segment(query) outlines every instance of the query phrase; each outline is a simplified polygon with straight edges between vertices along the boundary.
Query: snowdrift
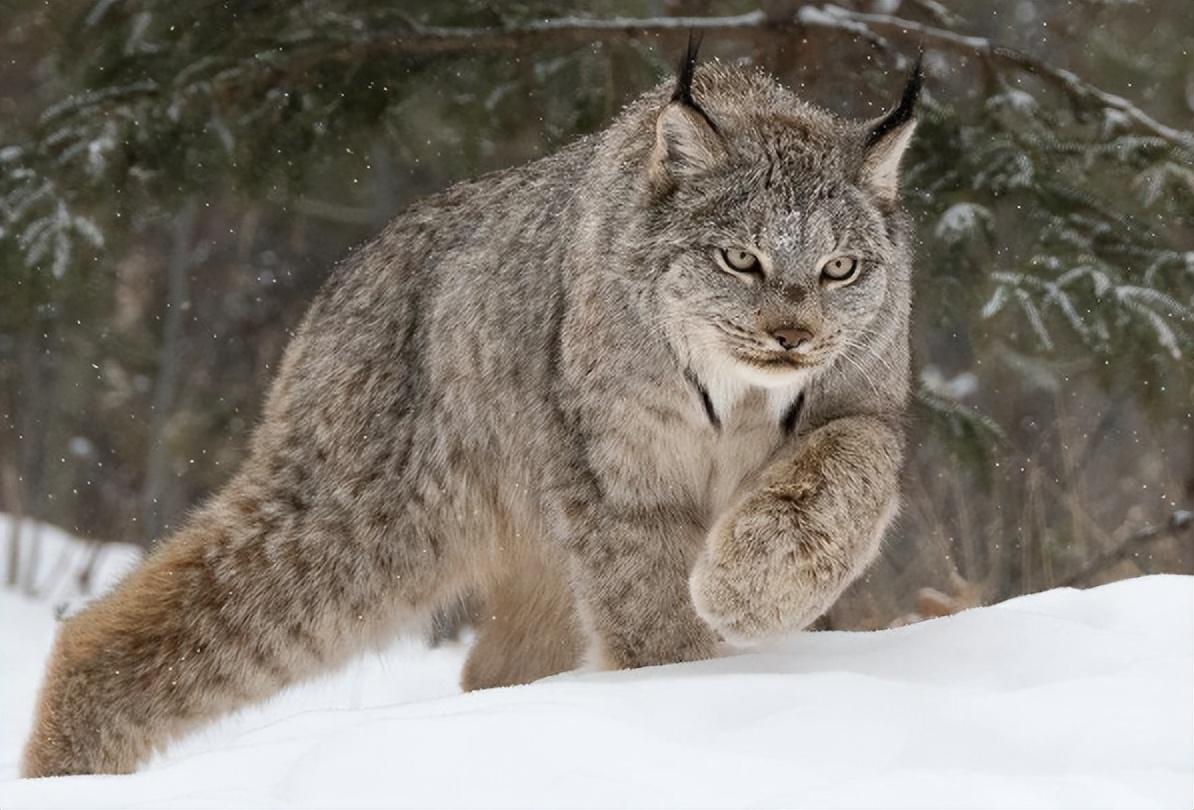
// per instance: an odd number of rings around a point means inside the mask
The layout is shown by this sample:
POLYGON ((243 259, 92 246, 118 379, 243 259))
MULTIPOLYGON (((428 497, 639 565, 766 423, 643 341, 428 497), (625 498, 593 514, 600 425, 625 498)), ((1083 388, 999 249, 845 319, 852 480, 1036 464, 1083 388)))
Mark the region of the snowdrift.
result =
POLYGON ((619 673, 571 673, 528 686, 460 695, 455 684, 465 645, 429 650, 410 642, 361 659, 345 672, 300 687, 183 740, 134 776, 17 780, 16 765, 53 624, 49 606, 7 593, 0 602, 0 654, 3 681, 0 728, 0 808, 452 807, 1191 807, 1194 802, 1194 577, 1152 576, 1082 591, 1051 591, 908 627, 871 633, 810 633, 713 661, 619 673))

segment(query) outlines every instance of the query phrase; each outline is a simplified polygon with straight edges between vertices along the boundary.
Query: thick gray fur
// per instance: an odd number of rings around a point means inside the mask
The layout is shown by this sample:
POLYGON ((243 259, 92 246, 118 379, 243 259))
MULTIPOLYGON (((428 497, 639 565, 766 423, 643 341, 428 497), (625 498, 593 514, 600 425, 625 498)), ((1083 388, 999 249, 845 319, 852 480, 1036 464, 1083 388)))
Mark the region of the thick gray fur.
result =
POLYGON ((848 122, 804 103, 764 74, 713 65, 697 68, 690 93, 700 113, 664 84, 630 106, 604 131, 532 164, 463 183, 413 205, 333 273, 290 344, 243 469, 113 592, 61 626, 23 765, 26 775, 128 771, 182 731, 332 666, 465 597, 478 604, 479 637, 463 676, 467 688, 522 682, 580 665, 634 667, 711 657, 720 639, 741 642, 803 627, 824 611, 871 560, 896 506, 908 380, 909 226, 897 203, 896 170, 913 125, 910 118, 871 139, 878 122, 848 122), (823 262, 841 254, 859 259, 854 283, 834 284, 821 276, 823 262), (749 249, 761 263, 746 273, 725 266, 724 248, 749 249), (789 352, 775 334, 809 335, 789 352))

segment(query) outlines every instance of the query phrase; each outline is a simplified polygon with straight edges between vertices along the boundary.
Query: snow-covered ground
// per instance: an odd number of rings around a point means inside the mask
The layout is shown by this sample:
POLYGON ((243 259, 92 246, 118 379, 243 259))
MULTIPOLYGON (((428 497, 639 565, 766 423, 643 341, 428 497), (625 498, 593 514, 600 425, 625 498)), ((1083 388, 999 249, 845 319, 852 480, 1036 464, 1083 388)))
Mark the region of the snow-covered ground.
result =
POLYGON ((1083 591, 1057 590, 902 628, 871 633, 810 633, 719 660, 629 672, 567 674, 529 686, 459 695, 455 683, 464 645, 428 650, 411 641, 362 659, 347 670, 220 722, 180 743, 134 776, 16 780, 16 763, 54 622, 48 604, 0 591, 0 807, 200 808, 207 807, 1090 807, 1190 808, 1194 798, 1194 578, 1156 575, 1083 591))
MULTIPOLYGON (((82 540, 56 526, 24 519, 18 527, 18 575, 20 589, 32 592, 37 601, 51 604, 56 610, 70 612, 85 600, 80 590, 79 573, 86 568, 90 570, 90 593, 100 593, 108 589, 138 563, 143 553, 138 547, 123 543, 95 543, 82 540)), ((0 583, 8 583, 11 562, 9 545, 14 527, 14 518, 0 511, 0 583)))

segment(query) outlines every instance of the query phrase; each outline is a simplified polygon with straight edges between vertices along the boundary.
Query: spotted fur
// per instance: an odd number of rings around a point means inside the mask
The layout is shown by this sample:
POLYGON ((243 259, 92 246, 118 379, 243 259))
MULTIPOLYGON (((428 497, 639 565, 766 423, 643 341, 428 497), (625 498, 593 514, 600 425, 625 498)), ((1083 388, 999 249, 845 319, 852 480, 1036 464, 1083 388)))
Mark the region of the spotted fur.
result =
POLYGON ((479 604, 479 637, 463 677, 468 688, 529 681, 582 663, 630 668, 710 657, 719 639, 744 640, 803 626, 824 610, 873 555, 896 500, 908 379, 909 236, 890 177, 912 128, 909 116, 875 136, 880 123, 847 121, 804 103, 764 74, 713 65, 696 68, 684 99, 670 82, 646 94, 601 132, 538 162, 458 185, 414 204, 334 271, 289 345, 244 465, 231 481, 111 593, 60 626, 23 763, 26 776, 129 771, 181 732, 340 663, 466 596, 479 604), (819 261, 837 250, 863 257, 857 282, 835 289, 820 283, 819 261), (738 276, 719 266, 716 250, 727 245, 748 247, 766 258, 763 275, 738 276), (813 333, 805 352, 780 356, 772 331, 797 324, 813 333))

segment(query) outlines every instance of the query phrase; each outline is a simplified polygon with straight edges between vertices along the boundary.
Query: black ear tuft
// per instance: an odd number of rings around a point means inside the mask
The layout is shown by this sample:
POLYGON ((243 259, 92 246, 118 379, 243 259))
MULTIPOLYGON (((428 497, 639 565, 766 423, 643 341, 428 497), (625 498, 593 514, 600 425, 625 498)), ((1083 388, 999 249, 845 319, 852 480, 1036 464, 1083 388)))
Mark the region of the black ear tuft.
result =
POLYGON ((678 102, 691 106, 696 106, 692 93, 692 83, 698 59, 698 54, 702 39, 702 34, 690 32, 686 51, 680 63, 678 71, 677 84, 672 97, 672 102, 678 102))
POLYGON ((672 96, 672 102, 681 104, 697 112, 716 133, 718 128, 706 111, 702 108, 693 95, 692 84, 698 60, 698 53, 703 37, 701 33, 690 32, 686 51, 679 66, 676 86, 672 96))
POLYGON ((867 137, 866 145, 870 147, 880 140, 886 135, 902 126, 913 117, 923 82, 923 72, 922 68, 923 50, 918 56, 904 87, 902 95, 898 105, 872 127, 867 137))

